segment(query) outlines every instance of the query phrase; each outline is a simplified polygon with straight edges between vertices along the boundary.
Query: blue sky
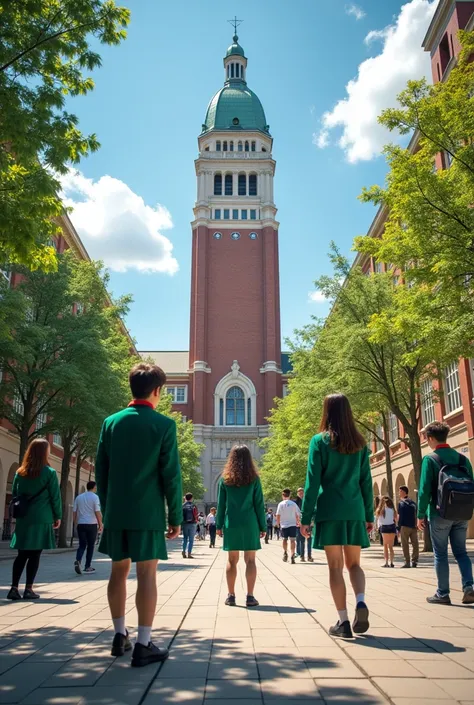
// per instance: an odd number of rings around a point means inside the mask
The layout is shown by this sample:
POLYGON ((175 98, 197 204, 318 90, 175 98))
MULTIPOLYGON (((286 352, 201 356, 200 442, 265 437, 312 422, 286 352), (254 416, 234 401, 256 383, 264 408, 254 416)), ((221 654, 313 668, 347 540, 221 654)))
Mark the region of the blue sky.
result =
POLYGON ((349 255, 353 237, 366 231, 374 215, 374 209, 357 201, 361 187, 384 180, 384 159, 376 156, 387 138, 374 121, 377 111, 394 103, 394 97, 410 75, 416 78, 429 70, 429 60, 419 46, 435 4, 429 0, 362 0, 354 7, 343 0, 311 0, 265 2, 216 0, 159 2, 128 0, 132 18, 127 40, 118 47, 100 47, 104 66, 94 74, 95 91, 87 96, 71 100, 67 107, 78 115, 82 132, 96 132, 103 147, 80 165, 81 177, 72 177, 67 187, 68 203, 82 201, 71 217, 92 256, 104 258, 110 268, 113 294, 133 293, 134 301, 126 323, 141 350, 188 350, 189 306, 192 209, 196 195, 194 160, 197 155, 197 139, 209 100, 223 83, 222 59, 233 33, 226 21, 236 13, 243 21, 238 33, 249 61, 246 81, 262 102, 274 141, 273 155, 276 160, 275 196, 280 227, 281 303, 283 337, 307 323, 311 314, 324 315, 326 302, 308 300, 315 278, 329 271, 327 252, 332 239, 349 255), (156 272, 144 271, 153 259, 156 272), (345 86, 353 79, 349 97, 345 86), (345 146, 338 143, 343 134, 345 146))

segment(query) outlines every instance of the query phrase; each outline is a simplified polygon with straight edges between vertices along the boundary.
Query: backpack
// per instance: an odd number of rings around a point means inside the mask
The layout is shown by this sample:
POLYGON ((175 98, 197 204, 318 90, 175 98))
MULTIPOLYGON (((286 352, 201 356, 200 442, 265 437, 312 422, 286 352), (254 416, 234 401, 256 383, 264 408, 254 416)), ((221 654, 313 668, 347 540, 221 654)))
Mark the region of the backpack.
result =
POLYGON ((17 519, 26 517, 27 515, 30 504, 48 487, 45 484, 38 492, 31 496, 23 494, 16 496, 12 497, 9 506, 9 512, 10 518, 17 519))
POLYGON ((186 502, 182 507, 183 511, 183 523, 195 523, 194 510, 195 506, 194 504, 190 502, 186 502))
POLYGON ((439 467, 438 482, 437 486, 435 504, 440 516, 444 519, 469 521, 472 517, 474 508, 474 481, 470 476, 467 470, 465 457, 459 453, 459 465, 445 464, 437 453, 433 453, 429 456, 433 459, 439 467), (466 477, 457 477, 452 475, 449 468, 455 468, 466 477))

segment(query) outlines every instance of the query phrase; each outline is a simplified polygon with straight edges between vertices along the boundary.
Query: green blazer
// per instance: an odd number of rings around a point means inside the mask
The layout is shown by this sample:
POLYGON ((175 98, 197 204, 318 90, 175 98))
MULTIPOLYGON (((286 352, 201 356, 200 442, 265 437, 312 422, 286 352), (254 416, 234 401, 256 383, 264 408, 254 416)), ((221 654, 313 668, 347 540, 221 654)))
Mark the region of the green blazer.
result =
POLYGON ((314 512, 316 522, 335 520, 347 521, 358 520, 366 522, 374 522, 373 491, 368 448, 364 447, 361 451, 349 455, 340 453, 331 447, 328 433, 321 433, 312 438, 309 449, 307 473, 301 521, 302 525, 309 525, 314 512))
POLYGON ((14 478, 12 489, 13 497, 22 494, 31 496, 44 489, 30 504, 26 516, 16 520, 15 531, 11 547, 22 550, 31 550, 50 549, 55 547, 54 536, 52 526, 55 521, 62 518, 62 506, 58 478, 55 470, 49 466, 45 466, 37 478, 32 478, 21 476, 17 473, 14 478))
POLYGON ((182 523, 182 499, 183 495, 181 473, 178 452, 176 424, 173 420, 157 412, 151 406, 130 406, 104 420, 98 446, 95 471, 98 493, 104 517, 104 527, 110 530, 166 530, 167 522, 175 527, 182 523), (166 516, 165 498, 168 510, 168 520, 166 516))
POLYGON ((222 478, 219 482, 216 524, 217 529, 241 528, 248 527, 250 531, 254 530, 258 532, 267 530, 265 508, 262 488, 260 478, 258 477, 250 485, 239 487, 225 485, 222 478))
MULTIPOLYGON (((432 458, 425 456, 422 461, 421 474, 418 501, 418 518, 423 519, 426 517, 430 518, 440 514, 436 508, 436 500, 439 470, 439 465, 432 458)), ((448 464, 458 465, 459 461, 459 453, 455 450, 449 447, 437 448, 436 452, 442 461, 448 464)), ((465 458, 465 467, 471 478, 473 477, 473 473, 472 466, 468 458, 465 458)), ((449 472, 454 476, 464 477, 466 473, 458 472, 457 469, 453 469, 449 472)))

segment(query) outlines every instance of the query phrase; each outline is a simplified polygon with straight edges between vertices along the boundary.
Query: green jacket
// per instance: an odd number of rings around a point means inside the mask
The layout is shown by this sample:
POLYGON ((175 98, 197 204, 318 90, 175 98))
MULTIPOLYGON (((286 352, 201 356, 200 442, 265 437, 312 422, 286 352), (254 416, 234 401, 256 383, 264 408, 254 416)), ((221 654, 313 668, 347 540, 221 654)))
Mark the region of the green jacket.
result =
MULTIPOLYGON (((422 463, 418 502, 418 518, 423 520, 426 516, 429 518, 439 514, 436 505, 438 478, 440 468, 436 461, 428 456, 424 456, 422 463)), ((458 465, 460 454, 455 450, 449 447, 442 447, 435 451, 439 456, 441 460, 447 464, 458 465)), ((469 459, 465 458, 465 467, 471 478, 473 477, 473 470, 469 459)), ((460 477, 465 476, 465 473, 460 472, 453 467, 450 472, 453 476, 460 477)))
POLYGON ((182 484, 177 441, 176 425, 173 420, 157 412, 149 406, 129 406, 104 420, 98 446, 95 470, 98 494, 104 518, 104 527, 110 530, 165 530, 167 522, 176 527, 182 523, 182 484), (165 498, 168 510, 168 521, 166 517, 165 498))
POLYGON ((267 530, 265 508, 263 494, 260 478, 258 477, 250 484, 242 487, 230 486, 225 485, 222 479, 219 481, 218 492, 218 499, 216 521, 216 527, 218 530, 228 528, 239 528, 250 527, 256 521, 261 532, 267 530))
POLYGON ((22 476, 17 473, 14 478, 12 489, 12 495, 17 496, 21 494, 32 496, 44 488, 46 488, 30 503, 26 516, 16 520, 17 525, 28 526, 35 524, 52 524, 57 520, 62 519, 62 506, 59 485, 57 475, 55 470, 49 466, 45 466, 37 478, 31 478, 22 476))
POLYGON ((316 522, 335 520, 350 521, 354 519, 372 523, 374 519, 373 498, 373 491, 368 448, 366 447, 354 454, 342 454, 330 447, 328 433, 321 433, 312 438, 309 449, 307 473, 301 521, 302 525, 310 525, 314 513, 316 522))

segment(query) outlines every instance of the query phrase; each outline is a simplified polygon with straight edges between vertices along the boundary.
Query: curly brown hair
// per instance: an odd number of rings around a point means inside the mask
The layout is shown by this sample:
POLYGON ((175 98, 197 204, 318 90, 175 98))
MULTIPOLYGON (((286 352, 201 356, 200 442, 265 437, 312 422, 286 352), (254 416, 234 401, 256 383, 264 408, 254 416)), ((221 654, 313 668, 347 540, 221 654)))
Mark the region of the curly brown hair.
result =
POLYGON ((250 485, 258 476, 257 469, 249 449, 246 445, 235 445, 230 451, 227 462, 222 473, 222 478, 225 485, 238 487, 250 485))

